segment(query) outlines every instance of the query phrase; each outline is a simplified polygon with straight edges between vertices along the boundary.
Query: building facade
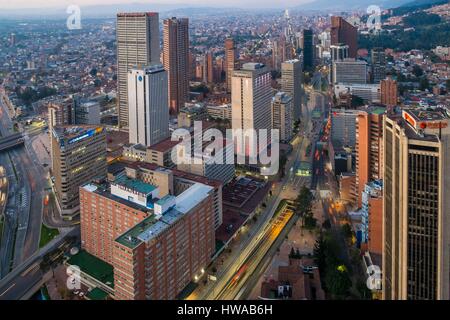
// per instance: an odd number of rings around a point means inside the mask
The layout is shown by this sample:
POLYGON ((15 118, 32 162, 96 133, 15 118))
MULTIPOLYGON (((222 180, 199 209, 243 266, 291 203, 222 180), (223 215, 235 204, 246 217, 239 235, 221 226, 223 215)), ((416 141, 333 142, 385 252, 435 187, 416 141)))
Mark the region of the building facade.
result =
POLYGON ((448 123, 448 109, 430 111, 418 109, 404 109, 401 114, 390 115, 386 117, 383 135, 384 155, 383 250, 383 278, 382 282, 383 298, 387 300, 449 300, 449 267, 450 235, 448 230, 450 199, 445 193, 450 187, 449 173, 450 139, 448 123))
POLYGON ((168 105, 167 74, 162 65, 154 65, 140 69, 131 69, 128 74, 128 90, 129 112, 129 142, 132 144, 140 144, 144 146, 151 146, 169 138, 169 112, 168 105))
POLYGON ((190 76, 189 59, 189 20, 186 18, 175 18, 165 19, 163 23, 163 39, 164 47, 163 54, 163 62, 165 70, 168 72, 168 81, 169 109, 171 115, 177 115, 180 108, 182 108, 189 98, 189 80, 190 76))
POLYGON ((57 126, 52 129, 52 171, 54 178, 54 187, 58 208, 64 218, 70 219, 79 213, 79 187, 94 178, 99 177, 106 177, 107 168, 106 155, 107 151, 106 144, 106 132, 103 127, 83 126, 57 126))
POLYGON ((294 59, 283 62, 281 66, 281 90, 293 98, 293 117, 294 121, 299 120, 301 116, 302 110, 302 97, 303 91, 302 84, 303 80, 302 65, 301 61, 297 59, 294 59))
POLYGON ((116 35, 117 41, 117 55, 118 69, 117 73, 118 93, 118 106, 119 126, 123 128, 128 128, 128 119, 129 115, 128 106, 128 85, 127 87, 128 72, 130 69, 139 65, 148 65, 160 63, 160 51, 159 14, 155 12, 149 12, 145 13, 117 13, 116 35))
POLYGON ((283 92, 278 92, 274 97, 272 101, 272 129, 279 130, 280 138, 281 141, 288 142, 290 141, 293 135, 294 120, 293 115, 293 99, 287 94, 283 92))

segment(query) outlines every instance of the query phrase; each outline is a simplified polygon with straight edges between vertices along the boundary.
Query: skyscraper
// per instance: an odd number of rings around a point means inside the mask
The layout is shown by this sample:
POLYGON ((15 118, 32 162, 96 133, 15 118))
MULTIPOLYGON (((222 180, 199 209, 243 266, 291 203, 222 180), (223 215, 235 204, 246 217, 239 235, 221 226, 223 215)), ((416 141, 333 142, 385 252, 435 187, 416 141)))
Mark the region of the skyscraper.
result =
POLYGON ((106 151, 106 132, 103 127, 83 126, 57 126, 52 128, 52 171, 55 178, 54 185, 56 200, 59 210, 64 218, 70 219, 79 213, 79 187, 96 177, 105 178, 107 172, 106 151))
POLYGON ((384 156, 383 250, 382 287, 384 300, 424 300, 449 299, 450 238, 449 226, 450 220, 450 198, 446 194, 450 187, 450 134, 448 110, 444 109, 428 110, 415 108, 402 110, 402 114, 388 115, 385 120, 383 136, 384 156))
POLYGON ((148 65, 160 63, 159 26, 159 14, 151 11, 146 13, 121 13, 117 14, 117 51, 118 71, 117 75, 118 91, 118 105, 119 127, 128 128, 128 90, 127 83, 128 71, 135 66, 140 65, 148 65))
POLYGON ((372 81, 375 83, 380 83, 380 81, 385 79, 386 77, 386 56, 383 48, 373 48, 371 52, 371 65, 372 81))
POLYGON ((208 51, 205 58, 206 62, 206 79, 207 83, 214 83, 214 64, 213 55, 211 51, 208 51))
MULTIPOLYGON (((271 103, 272 99, 271 76, 269 70, 264 64, 256 63, 245 63, 241 70, 234 70, 232 78, 232 130, 240 129, 244 130, 251 129, 265 129, 269 130, 271 127, 271 103)), ((244 154, 244 150, 236 149, 238 154, 244 154)), ((245 155, 247 155, 248 150, 245 150, 245 155)), ((246 144, 248 147, 248 140, 246 144)))
POLYGON ((272 65, 273 69, 278 70, 280 70, 282 62, 286 61, 287 60, 287 56, 286 39, 284 35, 278 39, 273 41, 272 56, 272 65))
POLYGON ((391 108, 397 105, 398 96, 397 87, 397 82, 391 78, 389 77, 381 81, 381 103, 391 108))
POLYGON ((301 60, 295 59, 283 62, 281 66, 281 90, 289 95, 293 100, 293 112, 292 116, 294 121, 300 119, 301 115, 302 91, 302 65, 301 60))
POLYGON ((225 66, 226 78, 227 88, 228 92, 231 92, 231 86, 232 88, 231 82, 232 74, 236 67, 236 56, 237 54, 235 45, 233 39, 230 38, 225 40, 225 66))
POLYGON ((163 23, 163 41, 164 43, 163 58, 164 69, 168 72, 168 97, 170 114, 177 115, 180 108, 184 107, 184 103, 189 99, 189 74, 190 70, 189 65, 189 20, 186 18, 174 18, 165 19, 163 23))
POLYGON ((349 46, 349 58, 357 58, 357 28, 352 25, 345 20, 341 17, 337 16, 331 16, 331 33, 330 31, 331 38, 331 45, 337 45, 342 43, 349 46))
POLYGON ((129 120, 129 142, 133 144, 140 144, 144 146, 151 146, 169 137, 169 120, 168 97, 167 82, 168 84, 167 74, 162 65, 155 65, 141 69, 133 69, 129 71, 128 79, 129 120))
POLYGON ((276 129, 279 130, 280 136, 281 141, 289 142, 292 137, 294 124, 293 117, 293 99, 287 94, 283 92, 278 92, 274 97, 272 101, 272 129, 276 129))
POLYGON ((303 35, 302 39, 303 43, 303 54, 304 70, 308 71, 312 71, 314 67, 314 52, 313 35, 313 31, 310 29, 304 29, 303 31, 303 35))
POLYGON ((356 173, 356 192, 358 204, 358 207, 361 207, 362 192, 363 192, 366 184, 371 181, 381 179, 382 177, 382 136, 383 116, 385 112, 385 108, 373 107, 367 107, 359 112, 356 118, 356 163, 355 167, 356 173))

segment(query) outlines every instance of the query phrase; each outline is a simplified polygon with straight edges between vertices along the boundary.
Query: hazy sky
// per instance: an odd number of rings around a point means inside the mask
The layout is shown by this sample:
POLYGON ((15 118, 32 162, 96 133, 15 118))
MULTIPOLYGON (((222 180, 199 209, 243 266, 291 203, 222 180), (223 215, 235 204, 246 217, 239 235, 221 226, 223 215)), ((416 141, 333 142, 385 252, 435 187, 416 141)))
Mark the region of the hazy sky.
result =
POLYGON ((66 7, 70 5, 77 5, 81 6, 102 4, 131 3, 141 3, 150 4, 154 3, 161 4, 181 4, 185 5, 189 4, 211 6, 225 6, 248 7, 254 6, 261 7, 286 7, 298 5, 305 3, 311 2, 314 0, 232 0, 155 0, 157 1, 149 0, 145 1, 141 0, 136 1, 134 0, 0 0, 0 9, 12 9, 46 7, 46 8, 55 7, 66 7))

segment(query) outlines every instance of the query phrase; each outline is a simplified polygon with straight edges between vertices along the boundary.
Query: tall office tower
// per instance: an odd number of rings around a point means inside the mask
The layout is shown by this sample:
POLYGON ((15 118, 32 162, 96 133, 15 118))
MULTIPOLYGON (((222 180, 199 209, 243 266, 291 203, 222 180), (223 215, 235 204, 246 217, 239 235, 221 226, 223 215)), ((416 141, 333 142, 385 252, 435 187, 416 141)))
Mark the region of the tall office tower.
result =
POLYGON ((185 102, 188 101, 189 95, 189 20, 186 18, 174 18, 165 19, 163 23, 163 40, 164 44, 163 59, 164 67, 168 73, 168 82, 169 106, 170 114, 177 115, 179 109, 183 107, 185 102))
POLYGON ((274 97, 272 101, 272 129, 276 129, 279 130, 280 138, 281 141, 288 142, 290 141, 293 135, 294 120, 293 117, 293 99, 287 94, 283 92, 278 92, 274 97))
POLYGON ((118 91, 118 108, 119 126, 128 130, 128 118, 129 114, 128 107, 128 89, 127 85, 128 71, 132 68, 138 65, 148 65, 160 63, 159 14, 154 12, 149 12, 145 13, 117 13, 117 27, 116 31, 117 43, 117 51, 118 71, 117 75, 118 91))
POLYGON ((140 144, 144 146, 151 146, 169 137, 169 120, 168 97, 168 92, 167 88, 168 84, 167 73, 161 64, 138 69, 133 69, 128 72, 128 80, 129 120, 129 142, 132 144, 140 144))
POLYGON ((387 300, 449 300, 450 280, 450 233, 448 228, 450 221, 450 198, 446 194, 450 187, 450 135, 448 109, 438 109, 431 111, 416 108, 402 110, 402 115, 388 115, 385 120, 383 136, 384 151, 384 192, 383 215, 384 226, 383 235, 383 298, 387 300))
POLYGON ((375 83, 380 83, 380 81, 385 79, 386 77, 386 56, 383 48, 373 48, 371 52, 371 63, 372 81, 375 83))
POLYGON ((153 183, 147 180, 131 167, 116 175, 114 181, 96 181, 86 184, 80 188, 81 198, 81 230, 82 248, 92 255, 96 256, 112 265, 114 274, 114 298, 120 300, 156 300, 175 299, 188 284, 203 273, 210 262, 215 250, 213 195, 214 189, 208 185, 191 181, 181 187, 179 191, 174 190, 173 175, 169 170, 162 168, 153 172, 149 178, 153 183))
POLYGON ((304 70, 308 71, 312 71, 314 68, 314 50, 313 31, 310 29, 304 29, 303 32, 303 36, 302 38, 303 44, 304 70))
POLYGON ((349 58, 357 58, 357 36, 358 38, 357 28, 350 24, 346 20, 341 17, 337 16, 331 16, 331 29, 330 33, 331 37, 331 45, 337 45, 342 43, 349 46, 349 58))
POLYGON ((356 118, 356 167, 356 191, 358 207, 361 207, 362 196, 365 186, 368 182, 382 178, 382 137, 383 117, 385 113, 385 108, 375 107, 367 107, 359 112, 356 118))
POLYGON ((281 63, 287 60, 286 57, 286 40, 284 36, 282 36, 277 40, 273 41, 272 56, 272 65, 273 69, 278 70, 280 70, 281 66, 281 63))
POLYGON ((355 149, 356 141, 356 119, 358 115, 358 110, 347 109, 332 109, 331 118, 331 132, 330 136, 332 140, 332 142, 342 146, 348 146, 355 149))
POLYGON ((213 55, 211 51, 208 51, 207 55, 206 53, 206 64, 207 66, 206 71, 207 75, 206 79, 209 84, 214 83, 214 64, 213 55))
POLYGON ((233 39, 230 38, 225 40, 225 66, 226 78, 227 88, 228 92, 231 92, 232 84, 231 85, 232 74, 235 69, 237 66, 237 53, 235 45, 233 39))
POLYGON ((347 59, 342 61, 335 61, 333 64, 333 83, 356 84, 367 84, 367 63, 364 61, 351 59, 347 59))
MULTIPOLYGON (((243 129, 241 130, 253 129, 257 130, 262 129, 270 130, 271 126, 271 103, 272 99, 271 76, 270 72, 264 64, 256 63, 245 63, 241 70, 234 70, 232 77, 232 130, 243 129)), ((236 150, 237 154, 248 155, 248 150, 241 150, 239 145, 236 150)), ((249 141, 245 141, 247 147, 249 141)))
POLYGON ((294 122, 300 119, 302 110, 301 111, 302 97, 302 79, 303 75, 302 70, 302 64, 300 60, 296 59, 294 60, 290 60, 282 63, 281 68, 281 90, 289 95, 293 100, 293 118, 294 122))
POLYGON ((344 44, 339 44, 337 45, 332 45, 330 46, 331 56, 332 62, 338 61, 342 61, 348 58, 349 50, 349 46, 344 44))
POLYGON ((59 210, 64 218, 70 219, 79 213, 79 187, 96 177, 105 178, 107 173, 106 149, 106 132, 103 127, 87 126, 57 126, 52 128, 52 172, 55 178, 54 185, 55 193, 59 210))
POLYGON ((386 106, 391 108, 396 106, 397 105, 398 97, 398 93, 397 84, 396 80, 393 80, 393 79, 389 77, 381 81, 381 103, 386 106))

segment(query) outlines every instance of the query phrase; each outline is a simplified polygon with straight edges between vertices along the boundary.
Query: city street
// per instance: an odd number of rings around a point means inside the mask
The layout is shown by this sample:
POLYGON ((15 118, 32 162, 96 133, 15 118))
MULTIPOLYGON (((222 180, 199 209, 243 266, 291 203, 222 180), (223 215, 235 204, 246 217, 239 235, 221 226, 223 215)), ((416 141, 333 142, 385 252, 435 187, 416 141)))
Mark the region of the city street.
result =
MULTIPOLYGON (((309 140, 304 138, 299 133, 300 139, 295 140, 297 143, 293 145, 293 150, 287 162, 285 169, 286 174, 280 183, 274 184, 273 190, 273 194, 269 201, 267 208, 259 217, 257 221, 250 229, 245 231, 246 235, 241 237, 240 241, 233 242, 230 248, 232 252, 222 260, 220 265, 213 264, 217 270, 214 274, 218 281, 210 281, 205 285, 201 284, 187 299, 217 299, 217 297, 241 268, 243 264, 253 253, 258 247, 265 234, 270 227, 272 217, 281 200, 286 199, 295 200, 302 182, 310 184, 310 179, 305 177, 296 177, 295 172, 305 155, 309 140)), ((305 132, 305 136, 315 137, 318 126, 312 126, 311 117, 312 108, 318 107, 321 111, 325 107, 321 105, 303 109, 303 120, 300 126, 300 133, 305 132)), ((268 244, 270 246, 278 237, 271 237, 268 244)), ((252 274, 255 269, 247 268, 248 274, 252 274)), ((210 267, 206 273, 213 274, 210 267)), ((215 260, 221 260, 220 256, 215 260)), ((322 117, 319 121, 323 121, 322 117)))
MULTIPOLYGON (((38 248, 41 226, 44 189, 42 170, 37 162, 27 135, 24 135, 24 146, 20 146, 7 152, 2 152, 2 159, 9 176, 16 178, 15 184, 11 183, 9 201, 11 208, 9 222, 5 224, 4 236, 6 237, 5 250, 0 253, 2 265, 2 277, 9 271, 7 266, 16 266, 34 253, 38 248), (8 165, 8 159, 11 161, 8 165)), ((2 99, 0 99, 0 134, 4 137, 14 133, 13 123, 9 116, 9 112, 2 99)))

